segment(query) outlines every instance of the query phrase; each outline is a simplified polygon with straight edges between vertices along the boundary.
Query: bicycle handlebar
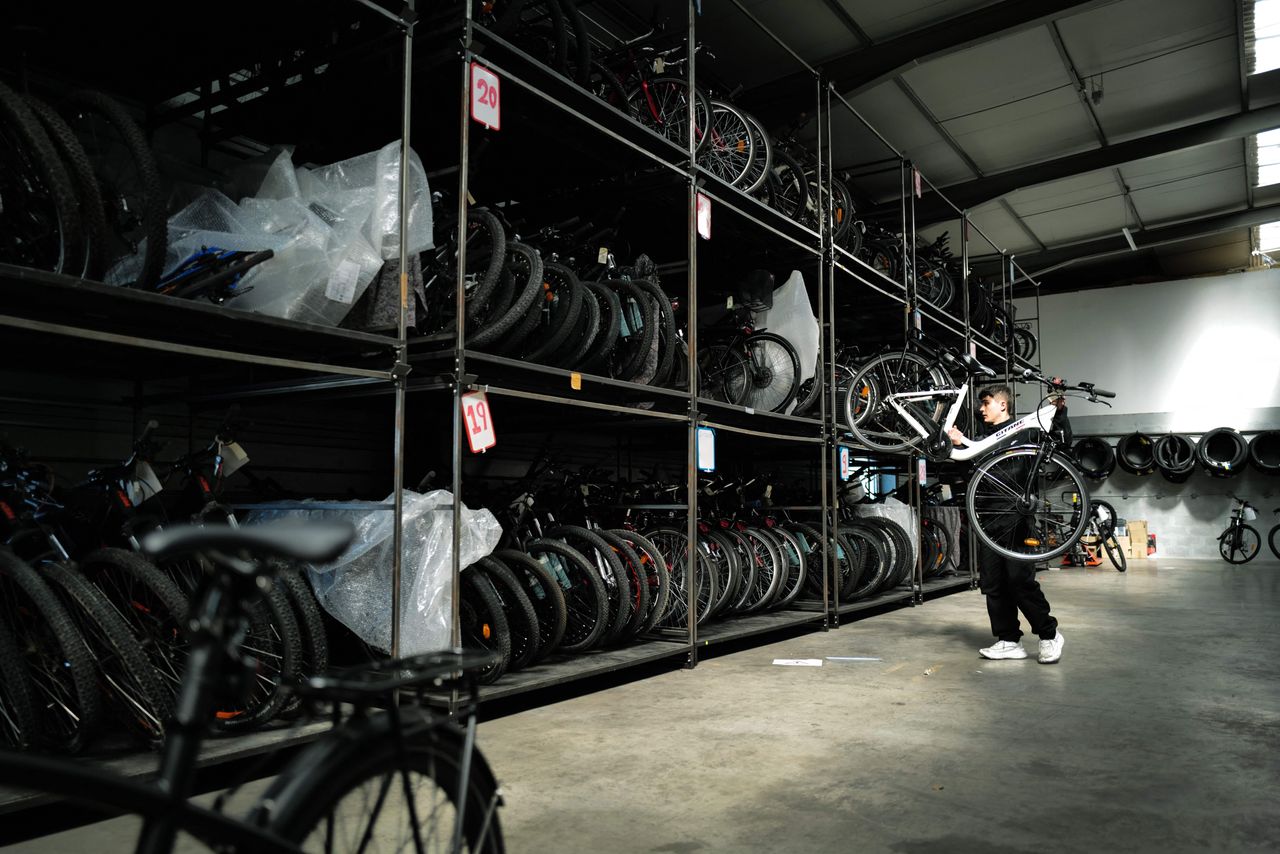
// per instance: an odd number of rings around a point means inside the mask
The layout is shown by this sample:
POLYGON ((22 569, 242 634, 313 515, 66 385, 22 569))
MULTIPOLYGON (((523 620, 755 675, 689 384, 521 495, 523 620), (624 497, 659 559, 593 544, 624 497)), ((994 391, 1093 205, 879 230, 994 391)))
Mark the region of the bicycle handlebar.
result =
POLYGON ((1114 392, 1099 388, 1092 383, 1082 381, 1075 383, 1070 383, 1060 378, 1050 378, 1033 369, 1027 368, 1022 373, 1021 378, 1025 380, 1032 380, 1040 382, 1058 391, 1081 391, 1093 398, 1114 398, 1118 395, 1114 392))

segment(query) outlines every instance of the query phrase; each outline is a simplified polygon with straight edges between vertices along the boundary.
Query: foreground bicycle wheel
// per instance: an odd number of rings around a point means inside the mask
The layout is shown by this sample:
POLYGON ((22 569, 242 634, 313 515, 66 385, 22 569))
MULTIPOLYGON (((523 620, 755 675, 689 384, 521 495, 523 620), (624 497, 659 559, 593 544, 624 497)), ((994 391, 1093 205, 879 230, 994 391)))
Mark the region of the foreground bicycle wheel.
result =
POLYGON ((398 740, 383 717, 371 719, 364 736, 345 745, 319 743, 282 774, 264 796, 256 812, 272 831, 309 852, 417 851, 422 852, 476 852, 480 854, 502 854, 504 846, 498 813, 502 798, 490 771, 475 751, 468 771, 465 800, 459 791, 465 738, 451 725, 439 726, 417 735, 406 734, 403 754, 396 749, 398 740), (455 840, 459 804, 464 804, 461 839, 455 840))
POLYGON ((1088 523, 1088 514, 1076 512, 1080 506, 1088 506, 1088 493, 1082 476, 1066 458, 1058 454, 1036 461, 1042 451, 1036 446, 1018 446, 990 456, 976 467, 966 494, 966 507, 970 522, 983 543, 1003 557, 1021 561, 1042 561, 1061 556, 1078 542, 1088 523))
MULTIPOLYGON (((919 436, 889 403, 887 398, 896 393, 920 392, 946 388, 949 384, 940 369, 918 354, 909 351, 879 355, 864 363, 854 375, 844 402, 845 422, 858 442, 870 449, 888 453, 901 451, 919 442, 919 436)), ((944 398, 938 397, 932 401, 907 405, 926 428, 940 421, 945 409, 944 398)))

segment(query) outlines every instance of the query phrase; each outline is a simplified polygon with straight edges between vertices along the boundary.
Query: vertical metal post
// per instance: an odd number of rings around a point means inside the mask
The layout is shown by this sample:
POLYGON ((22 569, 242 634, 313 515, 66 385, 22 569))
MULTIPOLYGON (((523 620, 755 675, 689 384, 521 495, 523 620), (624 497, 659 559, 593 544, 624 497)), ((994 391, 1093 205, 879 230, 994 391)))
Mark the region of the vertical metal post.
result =
MULTIPOLYGON (((835 376, 835 296, 834 279, 835 275, 833 229, 828 228, 824 234, 823 259, 826 275, 820 291, 819 315, 824 335, 821 349, 824 355, 819 367, 824 373, 825 386, 821 413, 825 440, 824 455, 827 465, 821 478, 822 538, 823 561, 822 598, 826 624, 832 627, 839 627, 839 616, 837 611, 838 597, 834 595, 834 586, 831 582, 836 571, 837 553, 831 546, 838 523, 839 469, 837 395, 835 376)), ((833 186, 831 171, 833 162, 830 112, 831 106, 830 83, 825 92, 828 186, 833 186)))
POLYGON ((695 122, 696 118, 695 69, 696 63, 695 0, 689 0, 688 7, 687 53, 691 60, 687 63, 689 93, 687 98, 689 113, 687 144, 688 164, 687 175, 688 251, 687 293, 689 348, 689 418, 687 426, 687 471, 686 528, 687 544, 686 587, 688 614, 689 668, 697 665, 697 622, 696 575, 698 571, 697 526, 698 501, 697 434, 699 420, 697 362, 697 260, 698 242, 695 122))
POLYGON ((461 646, 459 607, 460 594, 462 495, 462 444, 464 426, 462 416, 462 397, 465 378, 465 282, 467 273, 466 232, 469 201, 469 100, 472 35, 471 4, 465 3, 466 8, 460 108, 459 155, 457 218, 458 271, 455 286, 456 331, 454 345, 454 360, 452 428, 452 459, 451 476, 453 493, 451 630, 452 646, 461 646))
MULTIPOLYGON (((971 273, 969 267, 969 242, 970 222, 967 208, 962 214, 962 274, 964 309, 964 332, 966 353, 971 352, 973 347, 973 332, 971 320, 971 305, 969 281, 971 273)), ((971 535, 966 537, 966 557, 970 578, 970 589, 976 589, 978 582, 976 559, 977 554, 975 538, 971 535)), ((976 426, 975 391, 971 385, 968 394, 968 421, 964 427, 968 436, 975 436, 976 426)), ((968 519, 962 511, 959 526, 968 526, 968 519)))
MULTIPOLYGON (((399 296, 398 337, 396 351, 393 457, 393 520, 391 657, 400 658, 402 550, 403 544, 402 512, 403 508, 406 387, 408 369, 407 356, 407 316, 409 308, 408 262, 409 170, 412 91, 413 21, 404 26, 403 89, 399 189, 399 296)), ((412 15, 416 0, 408 0, 407 7, 412 15)))

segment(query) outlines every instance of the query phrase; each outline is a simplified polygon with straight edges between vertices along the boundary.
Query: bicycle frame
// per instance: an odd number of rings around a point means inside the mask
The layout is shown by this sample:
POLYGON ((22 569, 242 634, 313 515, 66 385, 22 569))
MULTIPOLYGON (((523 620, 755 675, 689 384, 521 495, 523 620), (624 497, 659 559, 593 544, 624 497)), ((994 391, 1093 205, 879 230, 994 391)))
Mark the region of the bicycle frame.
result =
MULTIPOLYGON (((1027 429, 1036 429, 1047 433, 1046 424, 1051 424, 1057 408, 1051 404, 1006 425, 990 436, 977 441, 965 440, 961 446, 951 446, 950 459, 966 461, 982 455, 996 447, 1010 436, 1027 429)), ((904 402, 915 402, 954 395, 954 400, 941 427, 939 435, 945 436, 954 425, 970 387, 967 379, 958 389, 895 393, 888 398, 889 404, 921 438, 928 439, 932 437, 930 430, 919 422, 904 405, 904 402)))

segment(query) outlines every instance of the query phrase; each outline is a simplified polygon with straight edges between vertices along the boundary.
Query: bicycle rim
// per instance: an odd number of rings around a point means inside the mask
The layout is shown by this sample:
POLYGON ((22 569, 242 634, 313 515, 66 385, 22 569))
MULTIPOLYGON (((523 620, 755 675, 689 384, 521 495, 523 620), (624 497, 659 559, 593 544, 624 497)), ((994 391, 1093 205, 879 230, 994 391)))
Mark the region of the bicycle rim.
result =
POLYGON ((1062 555, 1078 542, 1088 522, 1088 514, 1076 512, 1081 505, 1087 506, 1088 492, 1082 476, 1063 458, 1057 455, 1040 460, 1039 465, 1031 470, 1040 448, 1023 446, 1014 448, 990 456, 978 465, 970 481, 966 496, 966 506, 971 523, 982 541, 1002 557, 1024 561, 1048 560, 1062 555))
POLYGON ((794 350, 782 340, 762 333, 749 338, 746 343, 746 370, 740 379, 745 385, 741 399, 742 405, 769 412, 780 412, 794 399, 799 381, 799 362, 794 350))

